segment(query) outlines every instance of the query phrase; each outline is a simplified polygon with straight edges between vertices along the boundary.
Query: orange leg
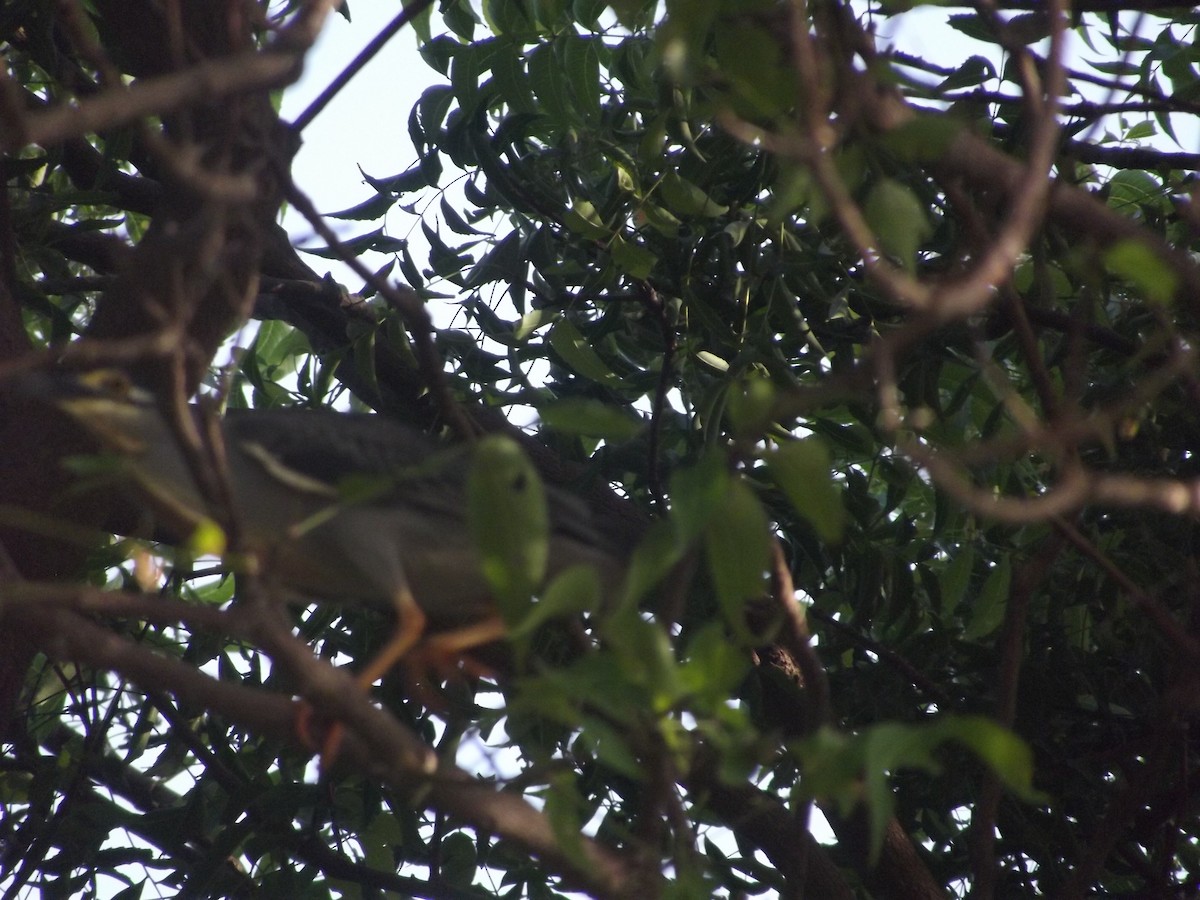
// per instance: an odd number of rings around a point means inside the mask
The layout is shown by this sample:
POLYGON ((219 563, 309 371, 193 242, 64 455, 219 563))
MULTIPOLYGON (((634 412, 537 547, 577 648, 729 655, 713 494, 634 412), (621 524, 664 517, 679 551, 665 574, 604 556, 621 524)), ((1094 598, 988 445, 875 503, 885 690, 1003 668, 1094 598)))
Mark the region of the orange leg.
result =
MULTIPOLYGON (((503 638, 507 630, 501 618, 494 615, 461 628, 435 635, 422 642, 427 618, 406 585, 400 588, 394 598, 399 624, 391 639, 356 677, 355 681, 365 694, 376 681, 399 663, 403 662, 412 685, 419 685, 421 677, 431 672, 440 676, 456 670, 460 660, 469 675, 486 676, 492 674, 486 667, 463 655, 465 650, 503 638)), ((320 743, 321 769, 325 770, 334 762, 344 734, 344 726, 336 721, 329 727, 320 743)), ((311 730, 312 709, 302 702, 297 714, 297 731, 308 745, 316 746, 311 730)))
MULTIPOLYGON (((397 664, 420 641, 425 629, 426 617, 407 586, 402 584, 393 599, 398 618, 397 628, 388 642, 382 649, 354 679, 364 693, 368 692, 372 684, 397 664)), ((344 733, 344 726, 339 722, 334 722, 328 728, 319 744, 320 765, 323 772, 335 761, 344 733)), ((302 700, 298 706, 296 718, 296 731, 307 746, 315 748, 319 746, 312 729, 313 711, 311 705, 302 700)))
POLYGON ((494 615, 463 627, 431 636, 404 659, 410 674, 436 673, 440 676, 455 672, 460 661, 469 675, 486 677, 492 674, 489 669, 463 653, 467 650, 502 639, 507 633, 506 626, 500 617, 494 615))
POLYGON ((404 585, 398 590, 394 600, 398 621, 397 628, 388 642, 356 677, 356 681, 365 692, 373 683, 389 671, 408 654, 419 642, 425 630, 427 619, 408 587, 404 585))

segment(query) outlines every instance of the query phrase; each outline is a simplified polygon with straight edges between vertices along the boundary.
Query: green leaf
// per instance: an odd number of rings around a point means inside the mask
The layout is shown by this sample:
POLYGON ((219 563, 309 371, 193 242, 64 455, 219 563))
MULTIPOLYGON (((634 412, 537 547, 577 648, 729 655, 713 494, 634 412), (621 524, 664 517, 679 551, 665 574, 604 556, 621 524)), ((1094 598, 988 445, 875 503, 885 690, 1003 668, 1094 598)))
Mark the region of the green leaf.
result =
POLYGON ((548 340, 551 346, 572 371, 592 381, 604 384, 619 384, 620 380, 611 370, 574 325, 567 318, 560 318, 551 329, 548 340))
MULTIPOLYGON (((620 616, 611 616, 603 625, 603 634, 606 642, 619 655, 621 676, 629 683, 644 689, 649 696, 651 709, 655 714, 665 713, 677 703, 683 689, 670 637, 660 624, 647 620, 634 612, 627 612, 620 616)), ((612 715, 629 717, 639 714, 638 703, 631 704, 628 690, 613 697, 620 708, 610 705, 608 710, 612 715)))
POLYGON ((646 776, 639 761, 629 746, 627 733, 592 715, 587 719, 581 731, 581 738, 587 750, 599 761, 625 777, 637 782, 644 780, 646 776))
POLYGON ((499 36, 511 37, 515 42, 532 42, 539 34, 535 24, 531 19, 526 3, 521 0, 483 0, 482 11, 484 20, 492 32, 499 36))
POLYGON ((953 28, 971 38, 985 43, 996 44, 998 40, 992 28, 981 16, 975 13, 949 15, 946 21, 953 28))
POLYGON ((657 8, 657 4, 648 0, 611 0, 607 5, 611 7, 623 27, 634 30, 645 26, 647 17, 657 8))
POLYGON ((320 246, 308 248, 299 248, 302 252, 319 257, 333 259, 340 259, 343 252, 349 252, 355 256, 359 256, 368 251, 393 252, 401 250, 407 246, 407 241, 387 236, 382 227, 373 231, 355 238, 341 241, 341 249, 320 246))
POLYGON ((695 465, 678 470, 672 475, 670 483, 670 495, 672 500, 671 521, 675 527, 681 543, 686 545, 701 534, 725 498, 731 478, 724 454, 717 452, 708 452, 695 465))
POLYGON ((562 63, 562 72, 566 77, 575 100, 576 111, 591 119, 599 117, 601 113, 601 81, 599 48, 603 47, 599 39, 567 34, 559 37, 556 44, 562 63))
POLYGON ((1171 303, 1178 286, 1178 277, 1145 242, 1135 239, 1124 239, 1111 246, 1104 255, 1104 262, 1109 271, 1136 286, 1150 302, 1165 306, 1171 303))
POLYGON ((555 430, 571 434, 602 438, 608 441, 626 441, 643 429, 643 422, 629 410, 596 400, 573 398, 548 401, 537 405, 538 413, 545 425, 555 430))
POLYGON ((927 218, 925 205, 909 187, 890 179, 882 179, 871 189, 864 206, 864 215, 878 239, 881 251, 896 258, 905 269, 911 272, 916 269, 916 254, 920 246, 932 233, 932 228, 927 218))
POLYGON ((982 716, 948 716, 937 724, 940 732, 945 738, 954 740, 964 745, 974 753, 999 776, 1002 782, 1020 798, 1029 802, 1040 802, 1045 799, 1033 789, 1034 755, 1028 744, 1010 731, 992 720, 982 716))
POLYGON ((666 203, 676 215, 687 216, 714 217, 724 215, 728 210, 728 206, 719 203, 714 200, 698 186, 672 171, 664 176, 660 186, 661 193, 666 203))
POLYGON ((398 198, 394 195, 386 193, 379 193, 365 201, 347 209, 325 214, 331 218, 347 220, 368 220, 380 218, 396 203, 398 198))
POLYGON ((521 319, 512 330, 514 340, 522 342, 544 325, 556 319, 556 314, 545 309, 535 309, 523 315, 521 319))
MULTIPOLYGON (((570 771, 565 771, 551 776, 550 783, 545 793, 545 807, 544 811, 556 839, 555 847, 575 866, 581 871, 585 871, 594 863, 585 851, 583 839, 583 822, 581 814, 584 804, 579 796, 570 771)), ((510 0, 495 0, 495 3, 506 4, 510 0)))
POLYGON ((680 540, 672 521, 667 519, 660 519, 652 524, 635 549, 626 575, 625 590, 621 603, 622 609, 635 609, 637 603, 669 573, 682 557, 687 545, 680 540))
POLYGON ((496 41, 496 51, 492 59, 492 86, 497 89, 498 99, 507 105, 510 110, 516 113, 535 113, 540 111, 531 88, 530 81, 526 74, 524 53, 520 45, 511 39, 505 38, 496 41))
POLYGON ((676 470, 671 477, 671 516, 653 523, 635 549, 626 578, 623 606, 631 607, 664 578, 695 540, 699 538, 725 497, 730 479, 724 454, 710 452, 693 466, 676 470))
POLYGON ((965 544, 954 550, 952 558, 939 577, 939 586, 941 597, 941 612, 944 618, 951 616, 963 601, 970 583, 974 565, 975 553, 973 544, 965 544))
POLYGON ((1157 126, 1152 121, 1147 120, 1137 123, 1125 131, 1125 140, 1139 140, 1149 138, 1155 136, 1158 132, 1157 126))
POLYGON ((607 227, 599 217, 593 205, 589 201, 576 199, 570 207, 562 211, 561 215, 563 224, 573 232, 585 238, 598 241, 607 241, 613 232, 607 227))
POLYGON ((425 170, 421 166, 417 165, 397 175, 383 178, 376 178, 369 175, 360 168, 363 178, 374 190, 381 194, 402 194, 417 190, 429 185, 425 170))
POLYGON ((762 436, 771 424, 776 392, 770 380, 757 371, 751 371, 728 393, 727 412, 735 433, 740 439, 755 439, 762 436))
POLYGON ((705 533, 705 546, 717 597, 731 625, 745 627, 741 609, 745 600, 762 595, 765 585, 764 577, 770 563, 770 533, 769 522, 761 503, 746 483, 739 479, 730 479, 719 506, 708 522, 705 533))
POLYGON ((660 206, 647 202, 638 205, 637 211, 638 217, 644 218, 649 227, 667 238, 674 238, 679 232, 680 221, 660 206))
POLYGON ((1009 731, 983 716, 959 716, 945 715, 932 722, 916 724, 881 723, 850 737, 825 728, 794 747, 805 764, 808 795, 836 803, 843 814, 848 814, 860 798, 868 805, 871 858, 876 859, 896 803, 890 779, 900 771, 913 769, 936 774, 943 768, 936 752, 950 740, 964 745, 996 772, 1006 786, 1024 800, 1038 803, 1042 798, 1032 789, 1033 757, 1029 747, 1009 731))
POLYGON ((680 668, 680 678, 683 688, 690 693, 701 696, 710 703, 724 705, 735 692, 751 664, 745 651, 729 640, 724 624, 713 620, 704 625, 692 638, 687 647, 687 659, 680 668))
POLYGON ((549 516, 544 490, 536 469, 516 442, 504 436, 491 435, 480 440, 474 449, 468 476, 468 521, 485 577, 498 598, 505 621, 516 625, 525 617, 532 594, 544 579, 549 555, 549 516))
POLYGON ((627 241, 618 234, 612 241, 609 246, 613 259, 619 269, 638 281, 649 278, 658 260, 657 256, 643 245, 627 241))
MULTIPOLYGON (((428 42, 431 38, 431 28, 432 4, 427 4, 412 20, 411 24, 417 36, 418 40, 422 43, 428 42)), ((407 0, 404 4, 406 7, 412 5, 413 0, 407 0)))
POLYGON ((575 108, 575 104, 570 94, 570 85, 560 66, 552 45, 544 44, 536 48, 527 58, 530 84, 544 111, 557 123, 567 126, 578 124, 580 120, 575 108))
POLYGON ((816 799, 835 803, 842 815, 849 815, 861 798, 860 783, 865 753, 865 741, 861 735, 849 736, 825 725, 816 733, 795 745, 795 750, 805 766, 805 777, 802 783, 805 794, 816 799))
POLYGON ((457 36, 468 42, 472 40, 475 28, 480 22, 467 2, 451 2, 441 4, 441 14, 448 28, 457 36))
POLYGON ((1107 204, 1126 215, 1135 215, 1140 207, 1163 208, 1165 197, 1163 184, 1147 172, 1136 170, 1125 170, 1115 174, 1109 182, 1107 204))
POLYGON ((792 69, 783 62, 781 42, 773 31, 748 17, 730 22, 715 32, 716 63, 724 78, 731 83, 735 109, 745 114, 766 117, 779 116, 795 106, 797 98, 796 80, 792 69))
POLYGON ((566 568, 553 579, 543 592, 534 612, 526 619, 525 628, 530 629, 552 618, 563 618, 580 614, 597 612, 601 609, 602 594, 600 581, 595 568, 589 565, 580 564, 566 568))
POLYGON ((1009 597, 1011 580, 1011 558, 1006 556, 995 565, 985 581, 979 595, 970 606, 970 617, 963 635, 964 640, 975 640, 992 634, 1003 622, 1009 597))
POLYGON ((821 438, 811 437, 806 439, 785 443, 764 455, 764 460, 773 479, 795 508, 812 526, 822 540, 835 544, 841 540, 846 519, 841 488, 832 478, 832 461, 828 447, 821 438))

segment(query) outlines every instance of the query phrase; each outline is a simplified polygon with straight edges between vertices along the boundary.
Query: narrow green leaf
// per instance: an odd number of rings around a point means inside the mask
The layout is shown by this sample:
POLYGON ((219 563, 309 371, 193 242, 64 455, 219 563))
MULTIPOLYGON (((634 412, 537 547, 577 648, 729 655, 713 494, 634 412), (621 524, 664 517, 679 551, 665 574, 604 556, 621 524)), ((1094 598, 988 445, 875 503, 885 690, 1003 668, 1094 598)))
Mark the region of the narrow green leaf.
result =
POLYGON ((627 241, 618 234, 609 245, 609 249, 618 268, 633 278, 639 280, 645 280, 650 276, 658 260, 657 256, 647 248, 639 244, 627 241))
POLYGON ((952 558, 939 577, 939 584, 942 606, 941 611, 944 618, 953 614, 963 600, 970 583, 974 565, 975 554, 973 545, 965 544, 954 551, 952 558))
POLYGON ((555 44, 562 61, 562 68, 574 96, 576 111, 590 120, 600 116, 601 110, 601 99, 600 92, 602 87, 598 46, 599 38, 587 38, 571 34, 563 34, 555 44))
POLYGON ((627 440, 639 432, 643 426, 641 420, 624 408, 611 405, 598 400, 580 398, 560 399, 538 404, 537 409, 544 424, 553 429, 571 434, 602 438, 608 441, 620 441, 627 440))
POLYGON ((563 223, 572 231, 588 239, 601 241, 606 240, 610 237, 611 231, 599 217, 593 205, 585 200, 575 200, 570 207, 562 212, 563 223))
POLYGON ((506 39, 496 41, 496 52, 492 59, 493 87, 497 89, 498 99, 507 105, 511 111, 519 113, 537 113, 539 109, 526 73, 524 55, 520 46, 510 39, 506 39))
POLYGON ((595 351, 575 326, 567 318, 560 318, 552 328, 549 334, 550 345, 571 370, 588 379, 603 384, 619 384, 619 379, 595 351))
POLYGON ((815 436, 806 439, 786 443, 764 455, 764 460, 773 479, 795 508, 812 526, 822 540, 832 543, 841 541, 845 522, 845 513, 840 486, 833 480, 831 455, 825 442, 815 436))
POLYGON ((985 581, 979 595, 971 605, 970 616, 963 635, 965 640, 976 640, 991 634, 1003 623, 1009 596, 1011 580, 1011 558, 1006 556, 995 565, 985 581))
POLYGON ((1022 799, 1035 803, 1041 798, 1033 788, 1034 756, 1028 744, 1010 731, 992 720, 982 716, 951 716, 939 722, 939 727, 946 738, 956 740, 972 751, 999 776, 1004 784, 1022 799))
POLYGON ((671 518, 681 542, 686 545, 701 534, 726 497, 731 478, 724 455, 718 452, 708 452, 695 465, 677 470, 672 476, 670 482, 670 494, 672 502, 671 518))
POLYGON ((660 187, 662 195, 667 204, 676 214, 684 216, 716 217, 728 213, 728 206, 719 203, 714 200, 698 186, 674 172, 668 172, 664 177, 660 187))
POLYGON ((687 545, 680 540, 671 520, 662 519, 652 523, 633 553, 626 576, 624 595, 622 599, 622 609, 636 610, 637 603, 669 573, 682 557, 687 545))
POLYGON ((638 208, 637 212, 639 223, 642 219, 656 231, 665 236, 673 238, 677 235, 681 226, 680 220, 667 210, 655 204, 648 202, 643 202, 638 208))
POLYGON ((1178 277, 1145 242, 1133 239, 1125 239, 1114 244, 1105 254, 1104 261, 1109 271, 1137 287, 1150 302, 1166 306, 1171 303, 1178 285, 1178 277))
POLYGON ((554 53, 553 45, 541 44, 527 58, 530 85, 541 104, 542 109, 556 122, 565 126, 578 124, 580 120, 575 110, 573 101, 570 95, 569 84, 554 53))
POLYGON ((521 343, 545 324, 555 320, 558 314, 544 308, 538 308, 524 314, 513 329, 513 339, 521 343))
POLYGON ((417 165, 397 175, 381 178, 372 177, 360 168, 363 178, 373 189, 382 194, 399 194, 412 191, 429 185, 421 168, 417 165))
POLYGON ((767 516, 758 498, 742 479, 730 479, 725 495, 706 527, 705 546, 717 596, 732 626, 743 626, 742 605, 747 599, 761 595, 765 587, 764 577, 770 562, 770 531, 767 516))
POLYGON ((382 227, 373 231, 355 238, 342 241, 342 251, 337 250, 327 247, 319 246, 307 248, 299 248, 302 252, 319 257, 334 259, 340 258, 342 252, 347 250, 357 256, 370 250, 375 250, 381 252, 395 252, 407 246, 406 241, 386 235, 382 227))
POLYGON ((474 449, 468 477, 468 521, 484 574, 496 595, 506 621, 517 625, 526 614, 531 595, 544 579, 549 553, 549 516, 543 487, 537 471, 516 442, 504 436, 492 435, 480 440, 474 449))
POLYGON ((369 199, 352 207, 335 212, 327 213, 328 217, 346 220, 368 220, 381 218, 399 199, 394 195, 386 193, 378 193, 369 199))
POLYGON ((882 179, 871 189, 864 206, 864 213, 880 244, 878 249, 896 258, 907 271, 914 271, 916 266, 916 255, 920 246, 933 232, 927 218, 925 206, 910 188, 892 179, 882 179))

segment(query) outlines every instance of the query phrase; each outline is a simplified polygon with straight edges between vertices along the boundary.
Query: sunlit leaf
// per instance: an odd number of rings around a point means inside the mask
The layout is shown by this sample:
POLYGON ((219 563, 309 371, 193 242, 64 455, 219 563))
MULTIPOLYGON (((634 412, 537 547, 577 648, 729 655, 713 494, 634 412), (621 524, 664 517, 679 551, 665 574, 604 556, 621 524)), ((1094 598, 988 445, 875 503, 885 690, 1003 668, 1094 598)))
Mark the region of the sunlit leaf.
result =
POLYGON ((1157 255, 1152 249, 1143 242, 1135 240, 1124 240, 1113 245, 1105 254, 1105 264, 1110 271, 1134 284, 1152 302, 1163 305, 1171 303, 1177 288, 1178 277, 1157 255))
POLYGON ((480 440, 474 449, 468 477, 468 521, 484 574, 499 600, 507 621, 518 623, 527 610, 529 598, 545 576, 549 551, 549 521, 545 495, 538 473, 518 445, 510 438, 494 435, 480 440))
POLYGON ((708 521, 705 533, 705 548, 718 599, 733 623, 741 624, 741 604, 749 598, 759 596, 765 588, 765 574, 770 562, 770 540, 769 523, 762 505, 751 489, 741 480, 731 478, 714 514, 708 521))
POLYGON ((764 460, 773 478, 795 508, 813 527, 823 540, 834 543, 842 539, 845 521, 845 514, 840 486, 833 480, 831 469, 832 461, 828 446, 818 438, 814 437, 803 440, 784 443, 764 455, 764 460))
POLYGON ((917 249, 932 233, 925 206, 910 188, 891 179, 881 179, 870 191, 863 210, 868 222, 877 236, 882 251, 897 258, 903 267, 911 271, 915 269, 917 249))
POLYGON ((549 401, 538 405, 538 412, 544 424, 551 428, 568 433, 602 438, 612 441, 627 440, 640 431, 643 426, 641 420, 626 411, 598 401, 580 398, 549 401))
POLYGON ((968 599, 967 604, 969 609, 967 623, 963 636, 967 640, 974 640, 993 633, 1003 622, 1009 599, 1012 572, 1010 559, 1006 556, 996 564, 985 580, 978 596, 968 599))

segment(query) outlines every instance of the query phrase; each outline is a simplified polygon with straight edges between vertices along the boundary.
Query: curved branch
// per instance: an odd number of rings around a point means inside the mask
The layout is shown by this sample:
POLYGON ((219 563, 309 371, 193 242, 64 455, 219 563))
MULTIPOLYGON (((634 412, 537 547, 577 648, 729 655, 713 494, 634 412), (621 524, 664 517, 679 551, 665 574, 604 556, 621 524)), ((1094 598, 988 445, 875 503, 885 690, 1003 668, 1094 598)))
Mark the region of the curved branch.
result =
MULTIPOLYGON (((338 760, 377 777, 413 799, 520 844, 560 874, 566 882, 603 898, 627 897, 637 893, 637 879, 626 862, 593 840, 580 835, 568 850, 545 815, 516 795, 497 790, 494 784, 479 781, 453 765, 439 763, 433 751, 386 713, 375 708, 362 693, 352 689, 349 676, 315 659, 302 643, 287 634, 293 645, 280 661, 311 684, 313 667, 329 670, 319 674, 323 697, 332 694, 349 727, 338 760), (301 655, 308 661, 296 669, 291 668, 301 655)), ((287 743, 296 743, 294 705, 289 697, 214 679, 180 661, 163 657, 61 608, 26 606, 21 625, 50 655, 116 672, 147 689, 168 689, 180 700, 200 705, 258 734, 287 743)))

